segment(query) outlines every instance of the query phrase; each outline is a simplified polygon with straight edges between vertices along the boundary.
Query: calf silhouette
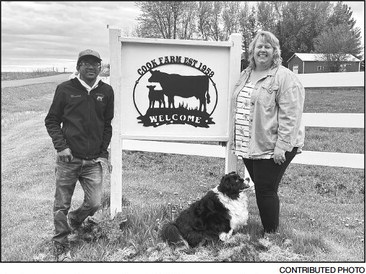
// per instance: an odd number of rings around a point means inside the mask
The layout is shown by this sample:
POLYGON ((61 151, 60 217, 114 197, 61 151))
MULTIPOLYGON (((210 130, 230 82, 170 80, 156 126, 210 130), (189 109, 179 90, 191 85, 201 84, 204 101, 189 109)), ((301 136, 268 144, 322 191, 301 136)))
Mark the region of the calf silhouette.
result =
POLYGON ((156 86, 149 85, 151 86, 146 86, 149 88, 149 92, 148 96, 149 100, 149 108, 154 108, 155 102, 155 101, 159 102, 159 107, 160 109, 162 104, 165 109, 165 105, 164 94, 161 90, 154 90, 156 86))
POLYGON ((162 72, 157 70, 153 71, 150 71, 151 77, 147 80, 150 82, 157 82, 162 86, 163 92, 168 98, 168 107, 175 108, 174 103, 174 96, 179 96, 185 98, 196 97, 199 101, 199 110, 206 112, 206 95, 207 97, 207 104, 211 103, 210 102, 209 87, 209 80, 208 76, 184 76, 176 74, 170 74, 162 72))

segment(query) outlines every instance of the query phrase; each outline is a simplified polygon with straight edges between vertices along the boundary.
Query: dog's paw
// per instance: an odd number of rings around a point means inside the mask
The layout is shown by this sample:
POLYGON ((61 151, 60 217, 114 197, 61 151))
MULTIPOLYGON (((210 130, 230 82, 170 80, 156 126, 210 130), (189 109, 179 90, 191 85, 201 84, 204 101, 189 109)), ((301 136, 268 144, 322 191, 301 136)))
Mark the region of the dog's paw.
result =
POLYGON ((225 232, 222 233, 219 235, 219 239, 224 242, 228 241, 230 238, 230 234, 228 233, 223 233, 225 232))

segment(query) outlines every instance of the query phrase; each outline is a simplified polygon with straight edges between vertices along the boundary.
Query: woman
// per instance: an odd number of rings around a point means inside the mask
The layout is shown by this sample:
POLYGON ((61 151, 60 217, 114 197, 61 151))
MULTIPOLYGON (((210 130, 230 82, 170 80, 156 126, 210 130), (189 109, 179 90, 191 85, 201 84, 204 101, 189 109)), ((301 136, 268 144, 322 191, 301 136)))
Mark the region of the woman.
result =
POLYGON ((261 31, 255 37, 249 46, 249 55, 250 63, 247 69, 242 72, 239 80, 235 87, 233 99, 234 130, 232 143, 235 154, 242 159, 255 185, 256 200, 265 234, 276 232, 279 224, 279 199, 277 193, 279 184, 284 173, 289 164, 296 154, 301 152, 304 142, 304 127, 302 123, 302 116, 305 92, 303 87, 294 73, 281 65, 281 53, 278 39, 271 32, 261 31))

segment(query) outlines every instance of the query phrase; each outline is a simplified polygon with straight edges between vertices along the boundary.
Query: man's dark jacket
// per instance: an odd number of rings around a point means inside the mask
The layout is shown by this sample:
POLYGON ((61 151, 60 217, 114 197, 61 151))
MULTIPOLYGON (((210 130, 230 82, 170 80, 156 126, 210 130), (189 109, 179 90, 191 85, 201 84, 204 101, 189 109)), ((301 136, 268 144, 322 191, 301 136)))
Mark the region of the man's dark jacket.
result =
POLYGON ((100 157, 108 158, 108 148, 112 134, 112 130, 111 121, 114 115, 114 93, 111 86, 101 81, 98 82, 98 87, 90 91, 89 96, 87 91, 81 84, 77 78, 75 78, 62 83, 57 86, 51 107, 45 119, 45 124, 48 132, 52 139, 55 149, 59 152, 69 147, 73 156, 82 159, 94 159, 100 157))

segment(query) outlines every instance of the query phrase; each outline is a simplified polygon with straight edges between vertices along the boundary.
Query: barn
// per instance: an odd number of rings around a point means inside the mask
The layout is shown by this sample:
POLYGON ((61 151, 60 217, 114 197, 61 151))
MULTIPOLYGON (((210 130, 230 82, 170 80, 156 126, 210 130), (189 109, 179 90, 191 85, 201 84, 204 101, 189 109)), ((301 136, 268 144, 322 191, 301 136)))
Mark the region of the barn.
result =
MULTIPOLYGON (((295 73, 303 74, 306 73, 320 73, 329 72, 328 66, 328 62, 323 60, 323 54, 319 53, 295 53, 287 60, 288 68, 295 73)), ((361 60, 358 59, 350 54, 346 54, 346 61, 341 66, 341 71, 353 72, 360 71, 361 64, 361 60)))

